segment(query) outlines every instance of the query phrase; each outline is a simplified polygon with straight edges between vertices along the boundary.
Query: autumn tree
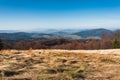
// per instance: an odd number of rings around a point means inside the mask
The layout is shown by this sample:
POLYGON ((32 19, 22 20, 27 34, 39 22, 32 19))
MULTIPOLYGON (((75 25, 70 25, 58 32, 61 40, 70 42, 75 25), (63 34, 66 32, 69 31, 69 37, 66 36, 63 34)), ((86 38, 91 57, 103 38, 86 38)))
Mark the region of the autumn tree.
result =
POLYGON ((116 30, 115 32, 114 30, 113 37, 113 38, 117 38, 115 39, 120 40, 120 30, 116 30))

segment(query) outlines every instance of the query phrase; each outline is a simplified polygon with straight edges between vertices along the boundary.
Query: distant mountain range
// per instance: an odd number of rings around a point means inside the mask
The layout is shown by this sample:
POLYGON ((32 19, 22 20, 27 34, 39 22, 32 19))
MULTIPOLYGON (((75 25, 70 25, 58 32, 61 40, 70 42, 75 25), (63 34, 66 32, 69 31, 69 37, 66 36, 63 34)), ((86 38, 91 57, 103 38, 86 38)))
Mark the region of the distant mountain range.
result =
POLYGON ((0 30, 0 33, 11 33, 20 32, 18 30, 0 30))
POLYGON ((10 40, 33 40, 38 39, 42 40, 49 39, 53 39, 60 38, 71 39, 75 40, 73 39, 92 39, 90 38, 98 39, 104 34, 111 34, 112 32, 113 31, 109 30, 101 28, 102 29, 98 29, 84 30, 73 30, 75 29, 71 30, 73 29, 61 30, 48 30, 40 31, 40 32, 38 31, 34 32, 36 31, 30 32, 23 32, 8 30, 0 30, 0 37, 1 39, 10 40))
POLYGON ((110 30, 105 29, 101 28, 102 29, 97 29, 87 30, 75 33, 73 34, 76 35, 81 36, 83 38, 98 37, 100 37, 104 34, 112 34, 112 31, 110 30))

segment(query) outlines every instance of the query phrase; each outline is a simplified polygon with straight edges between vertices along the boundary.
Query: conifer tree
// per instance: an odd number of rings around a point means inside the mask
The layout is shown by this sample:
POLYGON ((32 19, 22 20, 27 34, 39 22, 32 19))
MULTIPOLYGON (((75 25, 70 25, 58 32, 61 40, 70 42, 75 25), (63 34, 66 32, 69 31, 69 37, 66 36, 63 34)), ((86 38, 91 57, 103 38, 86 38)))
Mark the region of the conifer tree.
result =
POLYGON ((112 47, 115 48, 119 48, 119 42, 116 38, 114 39, 113 39, 112 43, 112 47))
POLYGON ((0 50, 4 49, 3 48, 3 44, 1 38, 0 40, 0 50))

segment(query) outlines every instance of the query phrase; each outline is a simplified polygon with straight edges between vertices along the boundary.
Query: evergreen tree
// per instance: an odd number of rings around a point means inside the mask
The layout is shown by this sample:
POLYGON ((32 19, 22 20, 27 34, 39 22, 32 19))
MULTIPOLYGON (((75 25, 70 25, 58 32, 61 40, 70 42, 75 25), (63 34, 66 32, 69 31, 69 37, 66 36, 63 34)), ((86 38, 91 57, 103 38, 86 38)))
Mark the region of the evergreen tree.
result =
POLYGON ((112 47, 115 48, 119 48, 119 42, 116 38, 114 39, 113 39, 112 43, 112 47))
POLYGON ((3 44, 1 38, 0 40, 0 50, 4 49, 3 48, 3 44))

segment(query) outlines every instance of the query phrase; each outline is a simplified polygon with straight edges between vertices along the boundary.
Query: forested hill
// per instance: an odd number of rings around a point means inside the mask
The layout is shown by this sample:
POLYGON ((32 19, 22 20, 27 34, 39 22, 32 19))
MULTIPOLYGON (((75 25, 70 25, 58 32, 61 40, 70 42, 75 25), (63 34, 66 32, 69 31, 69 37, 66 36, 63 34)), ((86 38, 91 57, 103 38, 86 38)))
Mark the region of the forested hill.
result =
POLYGON ((6 29, 7 32, 0 30, 0 38, 6 40, 33 40, 38 39, 42 40, 55 39, 61 38, 70 39, 70 40, 73 39, 71 40, 82 39, 90 39, 90 38, 94 39, 98 39, 104 34, 111 34, 112 32, 111 30, 103 29, 92 29, 90 30, 83 30, 85 31, 77 30, 72 30, 74 31, 70 30, 63 30, 59 31, 61 30, 57 30, 55 31, 54 29, 54 32, 49 31, 49 30, 42 32, 33 32, 35 33, 31 32, 13 32, 15 31, 11 32, 13 31, 7 31, 6 29))

